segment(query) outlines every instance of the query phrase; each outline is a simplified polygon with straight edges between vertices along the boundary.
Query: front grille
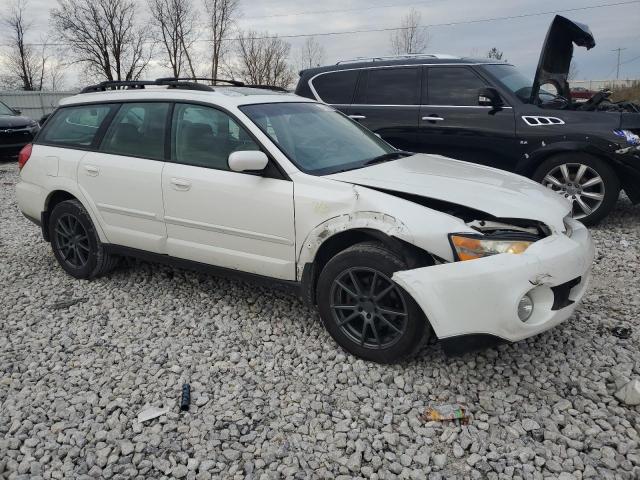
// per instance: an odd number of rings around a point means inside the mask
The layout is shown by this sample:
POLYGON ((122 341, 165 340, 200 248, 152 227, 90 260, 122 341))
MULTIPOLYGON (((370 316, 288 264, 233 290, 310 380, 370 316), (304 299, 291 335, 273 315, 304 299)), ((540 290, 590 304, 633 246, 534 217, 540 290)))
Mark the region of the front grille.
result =
POLYGON ((572 289, 581 282, 581 277, 577 277, 567 282, 550 288, 553 292, 554 296, 554 301, 552 306, 552 310, 559 310, 568 306, 574 303, 574 301, 569 299, 570 294, 572 289))

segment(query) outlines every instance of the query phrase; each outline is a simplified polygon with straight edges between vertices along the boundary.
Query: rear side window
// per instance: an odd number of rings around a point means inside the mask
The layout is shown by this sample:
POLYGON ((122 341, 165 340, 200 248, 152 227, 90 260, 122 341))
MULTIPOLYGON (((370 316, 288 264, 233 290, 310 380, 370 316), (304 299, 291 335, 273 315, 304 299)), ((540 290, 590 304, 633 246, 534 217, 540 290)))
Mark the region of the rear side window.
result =
POLYGON ((222 170, 229 170, 228 163, 228 156, 235 151, 259 150, 259 146, 252 139, 244 128, 225 112, 210 107, 187 104, 177 104, 174 110, 173 125, 174 147, 173 159, 178 163, 222 170))
POLYGON ((116 106, 112 105, 86 105, 88 106, 70 107, 64 107, 58 110, 53 117, 48 120, 38 138, 39 142, 64 146, 87 147, 91 146, 100 127, 109 113, 116 106))
POLYGON ((166 121, 169 108, 169 104, 163 103, 124 103, 120 108, 106 133, 99 150, 108 153, 154 159, 164 159, 164 152, 166 121))
POLYGON ((419 84, 420 80, 419 75, 420 70, 417 68, 382 68, 369 70, 364 97, 364 103, 378 105, 414 105, 419 103, 419 84))
POLYGON ((321 74, 312 80, 312 84, 322 101, 329 104, 351 104, 359 72, 355 70, 349 71, 342 71, 325 74, 321 74))
POLYGON ((465 67, 430 67, 428 70, 428 104, 433 105, 474 106, 478 106, 478 91, 486 86, 485 82, 472 71, 465 67))

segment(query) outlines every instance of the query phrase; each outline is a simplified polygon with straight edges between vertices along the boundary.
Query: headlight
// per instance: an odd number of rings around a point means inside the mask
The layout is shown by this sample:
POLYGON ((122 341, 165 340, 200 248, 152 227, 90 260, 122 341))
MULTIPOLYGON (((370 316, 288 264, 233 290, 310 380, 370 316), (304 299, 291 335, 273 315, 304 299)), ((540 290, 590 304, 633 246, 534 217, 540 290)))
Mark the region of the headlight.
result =
POLYGON ((613 132, 616 136, 624 138, 628 144, 633 145, 640 145, 640 136, 639 136, 631 131, 627 130, 614 130, 614 132, 613 132))
POLYGON ((520 240, 496 239, 486 239, 486 238, 462 234, 451 234, 450 238, 456 260, 464 261, 465 260, 471 260, 502 253, 522 254, 534 241, 520 240))

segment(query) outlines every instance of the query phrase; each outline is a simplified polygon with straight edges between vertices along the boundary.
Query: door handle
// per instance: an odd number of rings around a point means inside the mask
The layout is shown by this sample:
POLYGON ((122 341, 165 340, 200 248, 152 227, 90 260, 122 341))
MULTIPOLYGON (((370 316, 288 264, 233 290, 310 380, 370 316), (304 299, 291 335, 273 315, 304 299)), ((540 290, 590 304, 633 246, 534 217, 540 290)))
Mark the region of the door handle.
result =
POLYGON ((348 115, 349 118, 356 120, 366 119, 366 116, 358 114, 353 114, 355 115, 348 115))
POLYGON ((91 165, 86 165, 84 166, 85 170, 89 176, 95 176, 99 175, 99 168, 95 166, 91 165))
POLYGON ((174 187, 174 189, 182 191, 186 191, 190 189, 192 184, 188 181, 183 179, 177 178, 173 177, 175 178, 171 178, 171 183, 174 187))
POLYGON ((435 116, 426 116, 422 117, 422 120, 425 121, 444 121, 445 119, 441 117, 437 116, 433 115, 435 116))

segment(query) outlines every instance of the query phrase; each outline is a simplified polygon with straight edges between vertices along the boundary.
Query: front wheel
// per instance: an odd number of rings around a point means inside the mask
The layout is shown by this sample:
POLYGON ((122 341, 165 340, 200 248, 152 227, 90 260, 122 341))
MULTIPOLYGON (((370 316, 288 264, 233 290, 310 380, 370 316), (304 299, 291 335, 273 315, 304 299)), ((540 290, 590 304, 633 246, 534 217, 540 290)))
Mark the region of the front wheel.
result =
POLYGON ((542 163, 533 175, 533 179, 568 199, 572 205, 572 216, 586 225, 593 225, 603 219, 615 205, 620 193, 620 182, 617 176, 610 166, 600 159, 587 154, 579 153, 572 153, 552 157, 542 163))
POLYGON ((413 354, 429 336, 430 330, 425 317, 413 298, 391 280, 393 273, 407 268, 405 262, 396 254, 380 244, 367 242, 355 245, 337 254, 325 265, 318 279, 317 302, 321 318, 327 330, 339 345, 350 353, 364 359, 382 363, 393 363, 413 354))

